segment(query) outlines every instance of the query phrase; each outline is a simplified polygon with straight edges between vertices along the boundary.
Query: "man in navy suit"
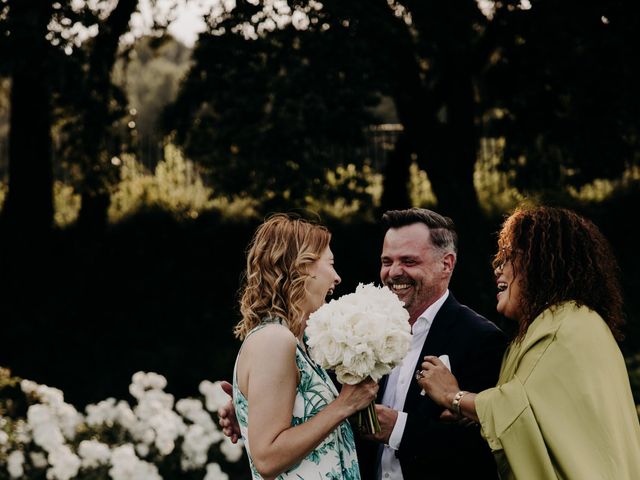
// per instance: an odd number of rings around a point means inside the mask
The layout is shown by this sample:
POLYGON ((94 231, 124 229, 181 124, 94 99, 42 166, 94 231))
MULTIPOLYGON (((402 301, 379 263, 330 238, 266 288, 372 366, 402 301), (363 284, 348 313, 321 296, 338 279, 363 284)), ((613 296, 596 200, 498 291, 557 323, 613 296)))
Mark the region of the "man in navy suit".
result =
MULTIPOLYGON (((430 210, 413 208, 408 210, 388 211, 383 216, 386 231, 381 258, 381 280, 404 301, 412 328, 412 341, 410 350, 404 361, 382 380, 376 408, 382 431, 374 436, 360 437, 357 442, 359 463, 363 480, 454 480, 468 476, 478 480, 497 479, 496 465, 485 441, 481 438, 478 426, 461 423, 452 418, 442 419, 443 410, 422 393, 414 377, 425 355, 446 356, 462 390, 479 391, 495 386, 506 342, 504 334, 491 322, 455 300, 448 287, 457 259, 457 236, 452 220, 430 210)), ((225 433, 235 441, 239 434, 231 405, 220 411, 220 423, 225 433)), ((229 394, 231 385, 225 384, 229 394)))
POLYGON ((452 220, 428 209, 409 209, 384 213, 383 222, 387 228, 381 256, 381 280, 405 302, 413 335, 410 350, 403 362, 382 380, 377 408, 382 431, 359 442, 358 450, 363 480, 458 479, 468 475, 476 479, 497 479, 495 462, 476 425, 464 425, 452 419, 442 420, 443 410, 421 393, 414 377, 425 355, 447 355, 453 372, 460 381, 460 389, 478 391, 495 386, 506 342, 505 336, 493 323, 457 302, 448 289, 457 258, 457 237, 452 220))

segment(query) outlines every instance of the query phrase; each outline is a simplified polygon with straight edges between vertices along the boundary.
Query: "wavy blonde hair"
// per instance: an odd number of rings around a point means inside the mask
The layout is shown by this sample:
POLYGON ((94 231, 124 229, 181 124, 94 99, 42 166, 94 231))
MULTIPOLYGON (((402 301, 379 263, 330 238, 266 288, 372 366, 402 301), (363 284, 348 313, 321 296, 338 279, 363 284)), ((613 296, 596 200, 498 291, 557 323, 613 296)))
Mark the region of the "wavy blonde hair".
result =
POLYGON ((240 308, 242 319, 234 328, 235 336, 242 339, 265 318, 281 318, 287 321, 289 328, 295 336, 299 336, 303 329, 303 315, 302 304, 307 293, 306 282, 309 277, 308 266, 319 259, 321 254, 329 244, 331 235, 326 227, 286 214, 274 214, 258 227, 248 247, 246 269, 242 282, 240 308))

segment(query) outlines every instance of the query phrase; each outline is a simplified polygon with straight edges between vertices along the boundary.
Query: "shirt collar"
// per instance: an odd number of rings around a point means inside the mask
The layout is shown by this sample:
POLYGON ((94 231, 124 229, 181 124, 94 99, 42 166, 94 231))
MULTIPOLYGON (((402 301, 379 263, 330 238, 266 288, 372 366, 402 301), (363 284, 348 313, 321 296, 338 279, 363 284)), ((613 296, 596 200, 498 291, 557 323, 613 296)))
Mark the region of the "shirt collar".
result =
POLYGON ((441 297, 440 297, 425 310, 418 318, 412 327, 412 332, 414 335, 429 329, 434 319, 441 307, 449 296, 449 290, 447 289, 441 297))

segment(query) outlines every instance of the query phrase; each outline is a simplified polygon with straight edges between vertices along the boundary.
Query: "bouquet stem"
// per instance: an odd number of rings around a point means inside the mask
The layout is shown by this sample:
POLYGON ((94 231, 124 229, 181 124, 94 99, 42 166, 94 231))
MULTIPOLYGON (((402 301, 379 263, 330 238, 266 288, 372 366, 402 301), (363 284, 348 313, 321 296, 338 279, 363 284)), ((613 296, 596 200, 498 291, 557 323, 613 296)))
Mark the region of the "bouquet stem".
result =
POLYGON ((358 430, 363 433, 368 434, 374 434, 379 433, 381 429, 375 408, 375 400, 365 409, 360 411, 355 414, 355 422, 358 430))

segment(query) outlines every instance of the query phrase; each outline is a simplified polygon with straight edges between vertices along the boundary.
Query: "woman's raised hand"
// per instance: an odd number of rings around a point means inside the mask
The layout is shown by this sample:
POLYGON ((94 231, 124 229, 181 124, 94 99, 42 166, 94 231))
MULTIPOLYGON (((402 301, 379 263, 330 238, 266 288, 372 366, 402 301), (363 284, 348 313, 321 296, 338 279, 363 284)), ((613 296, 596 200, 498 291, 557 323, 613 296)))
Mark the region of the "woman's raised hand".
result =
POLYGON ((420 370, 416 373, 417 382, 431 399, 443 407, 448 408, 451 404, 451 398, 460 390, 457 380, 441 360, 434 356, 425 356, 420 370))

